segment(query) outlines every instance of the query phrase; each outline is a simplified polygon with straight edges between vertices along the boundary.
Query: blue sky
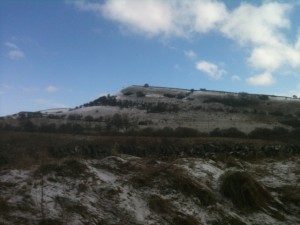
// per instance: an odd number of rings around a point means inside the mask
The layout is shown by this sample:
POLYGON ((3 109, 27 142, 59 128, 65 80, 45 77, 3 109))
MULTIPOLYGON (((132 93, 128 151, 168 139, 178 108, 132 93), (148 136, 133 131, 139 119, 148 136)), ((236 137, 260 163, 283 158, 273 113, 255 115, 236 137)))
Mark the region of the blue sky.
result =
POLYGON ((195 89, 202 88, 237 92, 264 93, 291 96, 300 94, 300 1, 261 1, 173 0, 110 0, 104 1, 72 0, 0 0, 0 115, 7 115, 22 111, 33 111, 50 108, 77 106, 109 93, 114 94, 124 87, 134 84, 143 84, 147 83, 151 85, 195 89))

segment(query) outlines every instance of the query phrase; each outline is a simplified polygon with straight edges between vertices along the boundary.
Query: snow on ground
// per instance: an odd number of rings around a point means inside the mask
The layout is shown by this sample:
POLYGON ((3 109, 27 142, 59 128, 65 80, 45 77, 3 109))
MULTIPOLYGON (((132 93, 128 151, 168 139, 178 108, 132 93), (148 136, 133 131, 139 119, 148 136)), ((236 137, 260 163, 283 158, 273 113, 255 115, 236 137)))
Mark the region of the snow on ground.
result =
MULTIPOLYGON (((105 159, 79 160, 81 164, 86 165, 87 171, 77 177, 62 176, 50 171, 42 177, 36 175, 37 167, 33 165, 32 169, 22 170, 10 169, 2 170, 0 174, 0 183, 2 187, 0 191, 1 201, 7 200, 7 203, 12 210, 0 214, 0 224, 16 224, 21 218, 34 225, 41 219, 41 207, 44 207, 45 217, 69 222, 67 224, 126 224, 130 225, 141 224, 170 224, 166 218, 170 219, 170 215, 159 214, 151 209, 149 205, 149 198, 153 195, 158 195, 172 204, 173 215, 190 216, 197 219, 202 225, 209 225, 216 224, 216 221, 227 221, 230 217, 249 225, 274 225, 299 224, 300 220, 299 215, 285 214, 285 220, 281 221, 275 218, 267 212, 240 213, 240 209, 235 209, 228 199, 223 199, 219 191, 219 178, 225 171, 239 168, 226 168, 226 164, 219 161, 196 158, 184 158, 170 162, 147 164, 145 159, 124 155, 106 157, 105 159), (139 173, 147 169, 151 170, 153 166, 164 166, 171 162, 177 167, 181 167, 186 171, 186 175, 206 186, 212 191, 218 200, 212 205, 204 206, 193 196, 186 196, 177 189, 173 190, 166 180, 161 180, 164 176, 153 177, 150 183, 140 187, 132 184, 132 178, 143 173, 139 173), (24 207, 16 207, 21 205, 24 207)), ((268 187, 274 187, 293 184, 298 186, 299 178, 299 163, 296 159, 289 160, 278 160, 253 163, 247 163, 245 169, 255 176, 259 182, 268 187)))
POLYGON ((65 113, 67 112, 71 109, 67 108, 55 108, 51 109, 43 110, 39 111, 40 112, 43 114, 50 114, 65 113))

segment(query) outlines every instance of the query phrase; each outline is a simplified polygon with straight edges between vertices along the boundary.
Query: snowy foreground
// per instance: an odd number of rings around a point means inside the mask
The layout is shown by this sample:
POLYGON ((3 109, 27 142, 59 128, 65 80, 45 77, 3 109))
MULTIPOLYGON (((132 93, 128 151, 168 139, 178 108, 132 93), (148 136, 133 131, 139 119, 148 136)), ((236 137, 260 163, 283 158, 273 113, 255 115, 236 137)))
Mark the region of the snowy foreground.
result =
POLYGON ((184 158, 172 160, 165 162, 149 159, 140 158, 126 155, 117 154, 102 159, 90 160, 71 158, 46 163, 26 169, 1 169, 0 174, 0 224, 70 224, 74 225, 87 224, 126 224, 130 225, 143 224, 207 225, 228 224, 232 225, 257 224, 283 225, 290 224, 300 224, 300 163, 299 158, 279 159, 265 159, 251 163, 234 159, 219 160, 192 158, 184 158), (225 179, 233 174, 233 182, 226 184, 225 179), (235 196, 232 196, 231 188, 235 196))

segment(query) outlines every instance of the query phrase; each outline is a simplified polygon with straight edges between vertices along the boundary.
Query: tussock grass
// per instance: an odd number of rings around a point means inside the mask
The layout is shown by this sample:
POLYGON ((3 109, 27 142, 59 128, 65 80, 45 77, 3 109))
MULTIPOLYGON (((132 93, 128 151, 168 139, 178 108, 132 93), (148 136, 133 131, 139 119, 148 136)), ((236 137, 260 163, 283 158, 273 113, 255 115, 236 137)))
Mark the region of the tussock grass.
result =
POLYGON ((42 165, 36 170, 34 175, 38 177, 39 176, 46 175, 52 173, 53 173, 57 176, 61 176, 65 177, 76 178, 80 177, 87 173, 88 169, 86 165, 74 159, 69 159, 71 160, 67 160, 60 164, 58 163, 53 163, 42 165))
POLYGON ((216 199, 212 191, 207 187, 199 181, 192 177, 182 168, 176 166, 170 163, 162 163, 158 164, 154 164, 150 166, 145 167, 138 172, 132 179, 133 184, 137 187, 151 186, 156 181, 158 185, 164 183, 164 187, 169 187, 181 193, 186 196, 190 197, 194 197, 197 199, 197 203, 199 203, 204 206, 207 206, 216 203, 216 199), (164 182, 168 183, 167 186, 164 182))
POLYGON ((200 225, 199 223, 193 216, 181 214, 179 214, 173 218, 173 224, 176 225, 200 225))
POLYGON ((171 201, 167 201, 169 200, 164 199, 157 195, 151 195, 149 199, 149 203, 148 204, 150 209, 156 213, 161 214, 172 214, 174 210, 174 208, 170 202, 171 201))
POLYGON ((268 207, 274 200, 269 191, 266 189, 252 177, 249 173, 241 171, 230 171, 223 174, 220 178, 220 190, 221 194, 231 200, 235 206, 239 208, 257 211, 263 209, 267 209, 268 207))
POLYGON ((201 205, 206 206, 216 203, 216 199, 212 191, 199 181, 193 178, 189 175, 182 169, 179 168, 175 169, 169 169, 167 175, 167 179, 169 179, 173 185, 173 188, 187 196, 191 197, 195 197, 199 200, 201 205))
POLYGON ((230 157, 227 158, 226 163, 226 168, 231 168, 233 167, 241 169, 242 168, 242 164, 236 159, 235 158, 230 156, 230 157))

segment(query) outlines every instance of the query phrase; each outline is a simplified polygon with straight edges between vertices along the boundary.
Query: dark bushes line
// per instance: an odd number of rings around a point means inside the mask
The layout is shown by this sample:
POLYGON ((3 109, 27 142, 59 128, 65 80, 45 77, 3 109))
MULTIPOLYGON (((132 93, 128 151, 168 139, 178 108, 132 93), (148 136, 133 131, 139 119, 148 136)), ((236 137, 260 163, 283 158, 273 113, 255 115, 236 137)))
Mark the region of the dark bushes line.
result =
POLYGON ((240 98, 236 98, 232 96, 230 96, 223 98, 213 97, 208 99, 203 102, 206 103, 220 103, 227 106, 236 107, 247 107, 257 105, 259 104, 259 101, 257 99, 253 98, 245 98, 247 97, 240 98))
MULTIPOLYGON (((208 133, 200 132, 196 129, 185 127, 176 127, 178 128, 165 127, 161 129, 154 129, 149 127, 142 129, 135 129, 127 115, 114 114, 113 116, 104 119, 105 126, 99 127, 85 127, 78 123, 68 123, 60 125, 59 126, 53 123, 38 126, 36 125, 28 119, 21 121, 19 127, 13 127, 7 124, 0 125, 0 130, 26 131, 31 132, 58 133, 88 134, 110 135, 125 136, 138 136, 161 137, 214 137, 237 138, 243 138, 275 140, 298 140, 300 135, 300 128, 296 128, 292 130, 289 130, 282 127, 274 127, 273 129, 265 128, 257 128, 247 134, 234 127, 223 129, 217 128, 208 133)), ((84 121, 89 121, 93 118, 88 118, 84 121)))

